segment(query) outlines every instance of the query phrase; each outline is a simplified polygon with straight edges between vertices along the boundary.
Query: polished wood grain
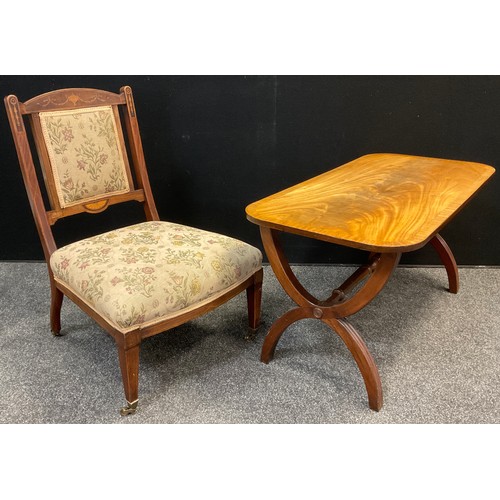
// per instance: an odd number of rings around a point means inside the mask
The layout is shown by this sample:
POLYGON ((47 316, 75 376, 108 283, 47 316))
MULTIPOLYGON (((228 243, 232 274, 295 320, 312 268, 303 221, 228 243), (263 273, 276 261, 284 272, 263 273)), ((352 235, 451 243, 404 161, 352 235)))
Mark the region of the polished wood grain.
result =
POLYGON ((478 163, 404 155, 379 153, 367 155, 249 205, 246 210, 248 220, 260 225, 352 247, 378 252, 403 252, 417 249, 425 245, 459 210, 489 178, 495 172, 492 167, 478 163))

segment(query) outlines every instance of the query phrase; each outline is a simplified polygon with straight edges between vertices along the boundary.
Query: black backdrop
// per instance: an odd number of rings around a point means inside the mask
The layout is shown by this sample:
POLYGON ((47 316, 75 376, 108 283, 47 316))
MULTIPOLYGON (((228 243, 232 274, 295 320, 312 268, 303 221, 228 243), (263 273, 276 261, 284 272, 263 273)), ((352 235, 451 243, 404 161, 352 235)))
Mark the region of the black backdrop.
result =
MULTIPOLYGON (((261 248, 257 227, 245 220, 244 208, 247 204, 269 194, 370 152, 391 152, 474 161, 497 167, 500 163, 500 76, 126 76, 2 76, 0 80, 0 95, 16 94, 22 102, 43 92, 65 87, 94 87, 116 92, 126 83, 133 88, 146 158, 154 195, 161 218, 220 232, 243 239, 261 248)), ((0 260, 42 260, 43 256, 25 192, 5 112, 2 106, 0 113, 0 185, 1 233, 0 260)), ((453 249, 459 265, 500 265, 500 174, 496 175, 442 233, 453 249)), ((134 203, 112 207, 99 216, 84 214, 58 222, 55 227, 56 238, 59 244, 142 219, 142 213, 134 203)), ((357 263, 364 259, 364 252, 291 236, 285 242, 290 261, 298 263, 357 263)), ((402 263, 435 265, 438 261, 430 248, 403 255, 402 263)))

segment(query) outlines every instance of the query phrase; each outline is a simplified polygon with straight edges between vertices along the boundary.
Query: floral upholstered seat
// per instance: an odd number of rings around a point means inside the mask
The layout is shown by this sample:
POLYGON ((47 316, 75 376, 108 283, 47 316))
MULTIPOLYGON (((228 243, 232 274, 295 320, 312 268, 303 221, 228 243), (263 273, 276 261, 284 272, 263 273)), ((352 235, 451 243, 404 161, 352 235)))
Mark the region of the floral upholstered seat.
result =
POLYGON ((147 326, 185 312, 190 308, 197 307, 245 281, 261 267, 262 256, 259 250, 238 240, 222 235, 168 222, 152 221, 116 230, 79 241, 56 250, 51 256, 50 263, 55 279, 65 285, 119 330, 123 332, 141 326, 147 326))

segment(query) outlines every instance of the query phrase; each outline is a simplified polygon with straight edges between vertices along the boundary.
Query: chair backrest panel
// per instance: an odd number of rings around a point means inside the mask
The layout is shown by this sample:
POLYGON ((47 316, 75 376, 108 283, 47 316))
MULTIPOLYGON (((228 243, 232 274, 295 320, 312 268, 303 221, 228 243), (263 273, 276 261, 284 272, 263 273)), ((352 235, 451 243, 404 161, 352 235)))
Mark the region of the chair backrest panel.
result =
POLYGON ((119 94, 93 89, 62 89, 37 96, 23 103, 14 95, 6 96, 5 102, 25 184, 47 258, 56 249, 50 228, 59 218, 83 212, 97 213, 103 211, 110 205, 132 200, 142 202, 148 220, 159 220, 152 195, 145 164, 131 89, 127 86, 121 88, 119 94), (29 116, 51 210, 45 208, 38 183, 23 115, 29 116), (125 107, 123 117, 132 154, 132 162, 138 189, 134 187, 118 106, 125 107))
POLYGON ((41 112, 33 116, 34 123, 39 121, 41 134, 36 134, 35 141, 39 142, 41 137, 44 143, 38 149, 45 149, 48 154, 41 153, 41 157, 46 179, 50 186, 48 190, 51 195, 56 194, 58 204, 52 203, 52 206, 63 208, 76 205, 94 202, 105 197, 129 192, 133 187, 130 171, 126 157, 123 137, 117 127, 115 116, 111 105, 73 110, 41 112))

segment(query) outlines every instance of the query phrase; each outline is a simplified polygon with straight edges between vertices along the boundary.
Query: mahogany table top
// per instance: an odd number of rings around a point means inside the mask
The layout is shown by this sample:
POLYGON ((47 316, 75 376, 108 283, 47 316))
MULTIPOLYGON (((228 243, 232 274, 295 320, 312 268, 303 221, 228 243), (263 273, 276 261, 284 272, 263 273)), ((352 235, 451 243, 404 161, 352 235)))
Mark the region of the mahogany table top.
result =
POLYGON ((377 153, 363 156, 348 163, 253 203, 246 208, 247 219, 259 225, 370 251, 387 252, 414 250, 423 246, 447 223, 489 178, 496 171, 493 167, 479 163, 395 154, 377 153))

